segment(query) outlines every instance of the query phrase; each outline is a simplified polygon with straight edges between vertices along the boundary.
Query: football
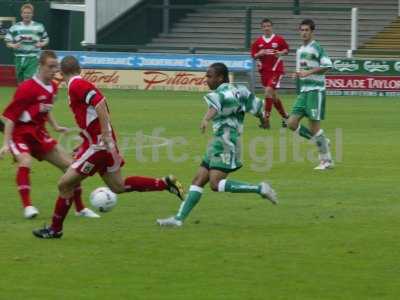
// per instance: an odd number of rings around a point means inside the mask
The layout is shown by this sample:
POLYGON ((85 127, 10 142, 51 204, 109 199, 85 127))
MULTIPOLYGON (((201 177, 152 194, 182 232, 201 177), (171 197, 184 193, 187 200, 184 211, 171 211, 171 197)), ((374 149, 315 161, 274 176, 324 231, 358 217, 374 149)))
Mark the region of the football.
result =
POLYGON ((99 187, 92 192, 90 196, 90 201, 91 205, 101 212, 107 212, 111 210, 117 203, 117 195, 111 191, 108 187, 99 187))

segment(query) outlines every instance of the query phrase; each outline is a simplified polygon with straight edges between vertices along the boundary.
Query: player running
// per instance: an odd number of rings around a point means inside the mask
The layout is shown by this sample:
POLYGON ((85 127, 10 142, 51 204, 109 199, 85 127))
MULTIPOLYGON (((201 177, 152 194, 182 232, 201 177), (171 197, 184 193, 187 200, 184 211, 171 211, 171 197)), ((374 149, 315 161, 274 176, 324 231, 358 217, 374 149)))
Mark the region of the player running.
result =
POLYGON ((228 69, 223 63, 214 63, 209 67, 206 75, 209 88, 213 91, 206 95, 204 98, 208 106, 208 110, 204 116, 200 126, 203 134, 207 128, 208 124, 212 119, 213 125, 214 136, 210 144, 199 169, 193 181, 185 200, 180 207, 179 211, 175 216, 164 219, 158 219, 157 222, 160 226, 168 226, 177 227, 182 226, 184 221, 195 206, 199 201, 202 195, 204 186, 209 182, 212 190, 216 192, 247 193, 255 193, 275 204, 277 203, 277 197, 275 192, 268 183, 262 182, 258 184, 254 184, 226 179, 230 173, 235 171, 242 167, 240 152, 240 138, 243 128, 243 124, 245 113, 250 113, 259 118, 263 118, 263 102, 257 98, 244 86, 229 84, 229 78, 228 69))
POLYGON ((83 140, 75 160, 60 180, 58 185, 59 195, 55 207, 51 226, 32 231, 36 237, 48 239, 61 237, 64 220, 70 207, 74 189, 86 178, 98 172, 103 180, 114 193, 122 193, 136 191, 141 192, 166 190, 183 199, 183 187, 174 176, 170 175, 163 178, 155 178, 134 176, 123 178, 120 172, 124 162, 119 153, 115 134, 111 124, 109 112, 105 98, 99 90, 92 84, 79 76, 81 70, 78 60, 71 56, 66 56, 61 63, 61 71, 68 87, 69 104, 77 124, 81 130, 81 136, 83 140))
POLYGON ((315 169, 318 170, 325 170, 333 168, 334 164, 330 151, 329 140, 325 135, 320 124, 325 116, 325 103, 326 99, 325 86, 325 73, 332 68, 332 62, 323 49, 313 38, 315 27, 314 21, 310 19, 306 19, 301 22, 299 29, 303 44, 297 51, 296 72, 293 77, 299 79, 300 87, 300 93, 296 100, 287 124, 291 130, 295 131, 301 136, 307 139, 315 141, 318 148, 320 163, 315 169), (299 123, 303 117, 309 118, 309 129, 299 123))
POLYGON ((262 84, 265 90, 265 117, 264 121, 261 125, 261 127, 268 129, 270 128, 270 118, 272 107, 273 105, 282 117, 282 127, 286 127, 287 120, 288 116, 280 99, 277 93, 277 90, 280 86, 280 82, 284 74, 284 65, 281 56, 287 55, 289 51, 289 46, 282 36, 274 34, 272 21, 266 17, 261 23, 261 27, 264 34, 253 43, 251 49, 251 55, 256 60, 259 73, 260 73, 262 84))
MULTIPOLYGON (((18 86, 12 101, 6 108, 3 114, 5 122, 5 126, 3 147, 0 150, 0 158, 10 151, 14 157, 18 165, 16 179, 18 189, 24 209, 24 217, 28 219, 36 217, 39 213, 38 209, 32 205, 30 193, 31 186, 30 181, 30 171, 33 157, 40 161, 44 159, 64 172, 72 162, 72 158, 60 147, 57 145, 57 141, 50 136, 45 127, 47 121, 56 132, 65 132, 69 129, 58 125, 51 112, 57 92, 57 86, 52 80, 56 71, 58 70, 58 63, 56 55, 53 51, 43 51, 40 57, 40 65, 38 74, 31 79, 25 81, 18 86)), ((77 214, 81 216, 90 217, 97 217, 99 216, 83 205, 81 197, 81 190, 79 186, 76 186, 73 199, 76 207, 77 214)))

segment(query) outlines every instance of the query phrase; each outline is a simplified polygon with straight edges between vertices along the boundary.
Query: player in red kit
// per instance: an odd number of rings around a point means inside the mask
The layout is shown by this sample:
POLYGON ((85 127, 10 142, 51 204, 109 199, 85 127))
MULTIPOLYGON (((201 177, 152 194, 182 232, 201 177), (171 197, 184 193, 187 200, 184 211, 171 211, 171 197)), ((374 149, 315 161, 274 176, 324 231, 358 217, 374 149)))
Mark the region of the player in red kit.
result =
POLYGON ((92 84, 79 76, 81 71, 78 60, 72 56, 66 56, 61 63, 61 71, 68 87, 69 104, 77 124, 80 128, 83 140, 74 162, 60 179, 58 187, 59 193, 54 212, 51 226, 32 231, 37 238, 60 238, 62 234, 63 222, 71 205, 74 188, 80 184, 87 177, 99 173, 103 180, 114 193, 157 191, 162 191, 166 190, 176 195, 182 200, 183 196, 183 188, 174 176, 170 175, 163 178, 157 178, 134 176, 123 178, 121 174, 121 168, 125 162, 119 153, 115 134, 110 121, 110 115, 105 98, 100 91, 92 84))
POLYGON ((285 110, 281 101, 279 98, 276 90, 280 87, 280 82, 284 74, 284 65, 281 56, 288 55, 289 47, 284 38, 273 33, 272 25, 272 21, 266 18, 262 20, 261 25, 264 34, 253 43, 251 49, 251 55, 256 61, 258 70, 261 76, 262 83, 265 89, 265 117, 264 122, 261 127, 269 129, 270 127, 270 120, 269 120, 272 108, 273 105, 282 117, 282 126, 286 128, 286 122, 288 115, 285 110))
MULTIPOLYGON (((5 125, 3 146, 0 150, 0 159, 8 152, 11 152, 18 165, 16 180, 19 192, 24 209, 24 217, 29 219, 37 216, 39 212, 32 204, 30 193, 30 172, 33 156, 40 161, 45 160, 62 170, 65 171, 72 162, 72 158, 60 147, 57 145, 57 141, 50 136, 45 127, 47 122, 51 125, 56 132, 67 132, 67 128, 59 126, 51 113, 51 111, 57 92, 57 86, 52 80, 55 73, 58 69, 58 62, 54 51, 42 51, 39 61, 40 65, 38 74, 31 79, 26 80, 18 86, 12 101, 6 108, 3 114, 5 125)), ((92 217, 98 216, 83 205, 81 197, 81 190, 78 185, 74 191, 74 199, 77 211, 82 215, 92 217)))

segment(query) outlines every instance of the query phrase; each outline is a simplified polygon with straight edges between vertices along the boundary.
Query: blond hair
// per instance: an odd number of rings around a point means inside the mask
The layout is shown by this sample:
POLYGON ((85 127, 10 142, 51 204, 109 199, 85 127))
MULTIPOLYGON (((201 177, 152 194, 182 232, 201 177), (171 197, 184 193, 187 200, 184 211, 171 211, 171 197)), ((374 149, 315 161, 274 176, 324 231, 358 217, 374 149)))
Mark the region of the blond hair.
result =
POLYGON ((34 6, 32 4, 28 3, 27 3, 23 5, 22 4, 20 11, 21 9, 21 13, 24 9, 30 9, 33 13, 34 9, 34 6))

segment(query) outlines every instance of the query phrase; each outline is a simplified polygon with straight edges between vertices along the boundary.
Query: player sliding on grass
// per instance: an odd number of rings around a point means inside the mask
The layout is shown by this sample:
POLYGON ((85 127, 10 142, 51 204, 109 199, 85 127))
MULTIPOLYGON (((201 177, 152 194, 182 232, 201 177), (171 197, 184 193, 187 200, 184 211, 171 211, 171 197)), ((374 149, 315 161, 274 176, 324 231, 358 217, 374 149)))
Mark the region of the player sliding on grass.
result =
POLYGON ((71 56, 66 56, 61 63, 61 71, 68 87, 69 104, 75 118, 76 123, 80 127, 83 140, 75 160, 60 180, 58 186, 59 194, 54 211, 51 226, 32 231, 35 236, 41 238, 60 238, 62 234, 63 222, 71 205, 74 189, 87 177, 99 173, 105 183, 116 193, 122 193, 136 191, 142 192, 166 190, 183 199, 183 190, 181 185, 174 176, 170 175, 163 178, 155 178, 134 176, 123 178, 121 174, 121 168, 124 162, 118 151, 115 134, 111 124, 109 112, 105 98, 99 90, 93 85, 79 76, 81 70, 78 60, 71 56))
MULTIPOLYGON (((3 147, 0 150, 0 159, 10 150, 18 165, 16 180, 18 189, 24 209, 24 217, 29 219, 37 216, 39 212, 32 204, 30 193, 30 172, 32 161, 32 156, 40 161, 44 159, 64 172, 72 162, 72 158, 66 153, 48 133, 45 127, 46 121, 50 124, 56 132, 64 132, 69 129, 59 126, 51 113, 53 103, 57 93, 57 87, 52 81, 55 73, 58 69, 58 62, 55 53, 51 51, 43 51, 39 61, 40 65, 38 74, 31 79, 25 81, 19 85, 15 93, 13 101, 7 106, 3 114, 5 122, 4 139, 3 147)), ((79 186, 75 187, 73 198, 78 215, 88 217, 98 217, 98 215, 83 205, 81 197, 81 190, 79 186)))
POLYGON ((301 37, 303 41, 303 45, 297 49, 296 72, 293 77, 299 79, 300 87, 300 93, 296 100, 287 124, 291 130, 295 131, 301 136, 307 139, 315 141, 318 148, 320 163, 315 169, 322 170, 333 168, 334 165, 329 147, 329 140, 325 135, 320 126, 320 122, 324 119, 325 111, 326 92, 325 81, 325 73, 332 68, 332 61, 326 54, 324 50, 313 38, 315 27, 314 22, 310 19, 304 19, 301 23, 299 28, 301 37), (309 118, 309 129, 299 123, 303 117, 309 118))
POLYGON ((214 63, 209 67, 206 75, 209 88, 214 91, 205 96, 205 100, 209 108, 204 116, 200 126, 202 133, 206 131, 209 121, 213 122, 214 137, 210 143, 197 174, 193 180, 188 193, 178 212, 175 216, 164 219, 158 219, 157 222, 160 226, 182 226, 183 222, 200 199, 202 195, 204 186, 209 182, 212 190, 216 192, 247 193, 254 193, 259 195, 263 198, 270 200, 273 204, 277 204, 277 197, 274 191, 266 181, 259 184, 254 184, 226 179, 230 173, 236 171, 242 166, 240 154, 240 138, 243 128, 243 124, 245 113, 250 113, 259 118, 263 119, 263 102, 254 96, 245 86, 235 85, 229 83, 229 76, 227 67, 221 63, 214 63))

